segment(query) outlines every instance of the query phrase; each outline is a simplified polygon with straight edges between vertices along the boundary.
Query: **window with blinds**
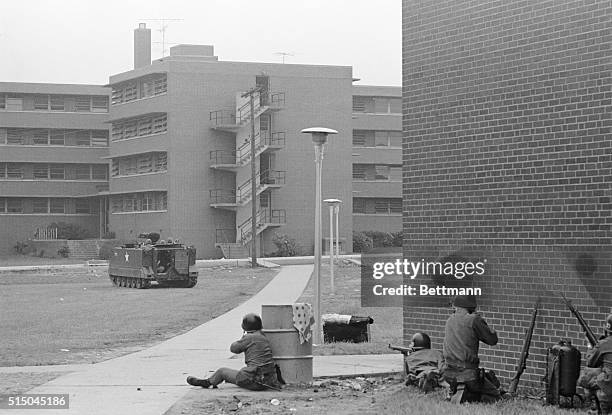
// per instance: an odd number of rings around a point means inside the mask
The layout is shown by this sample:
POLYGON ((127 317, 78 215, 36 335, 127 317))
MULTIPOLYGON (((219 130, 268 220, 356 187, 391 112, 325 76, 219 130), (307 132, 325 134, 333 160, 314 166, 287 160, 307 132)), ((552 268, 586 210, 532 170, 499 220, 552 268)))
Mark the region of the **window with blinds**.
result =
POLYGON ((91 176, 90 167, 89 165, 76 165, 74 170, 75 180, 90 180, 91 176))
POLYGON ((50 98, 50 107, 51 111, 65 111, 65 102, 64 97, 51 95, 50 98))
POLYGON ((102 130, 92 130, 91 133, 91 146, 94 147, 107 147, 108 145, 108 131, 102 130))
POLYGON ((49 143, 49 130, 34 130, 32 134, 32 143, 35 145, 48 145, 49 143))
POLYGON ((111 199, 111 203, 112 213, 146 212, 151 211, 156 211, 167 210, 167 192, 138 192, 140 193, 135 193, 119 195, 114 195, 111 199))
POLYGON ((36 179, 48 179, 49 177, 49 169, 48 165, 44 164, 34 164, 32 169, 33 173, 33 178, 36 179))
POLYGON ((91 208, 90 203, 88 199, 75 199, 75 213, 80 214, 90 214, 91 212, 91 208))
POLYGON ((106 96, 92 96, 91 99, 91 112, 102 113, 104 113, 108 112, 108 97, 106 96))
POLYGON ((157 154, 156 152, 155 167, 155 171, 167 171, 167 153, 163 152, 158 152, 157 154))
POLYGON ((353 213, 365 214, 366 212, 366 200, 363 198, 353 198, 353 213))
POLYGON ((153 165, 152 154, 146 154, 148 155, 139 156, 137 159, 137 166, 138 174, 148 173, 149 172, 153 171, 153 165))
POLYGON ((87 130, 83 131, 82 130, 76 132, 76 145, 79 146, 90 146, 91 144, 91 140, 90 131, 87 130))
POLYGON ((66 204, 67 200, 62 198, 51 198, 49 202, 49 211, 50 213, 59 214, 65 214, 66 212, 66 204))
POLYGON ((366 167, 365 165, 357 164, 353 164, 352 169, 352 174, 353 180, 365 180, 366 178, 366 167))
POLYGON ((8 198, 6 201, 6 213, 23 213, 24 209, 23 208, 23 201, 22 199, 14 198, 8 198))
POLYGON ((41 110, 48 111, 49 109, 49 96, 47 95, 34 95, 33 100, 33 109, 36 110, 41 110))
POLYGON ((91 98, 88 96, 76 96, 75 99, 74 110, 77 112, 91 112, 91 98))
POLYGON ((22 166, 14 163, 7 163, 6 172, 6 177, 10 179, 22 179, 23 177, 23 171, 22 166))
POLYGON ((49 141, 50 145, 64 146, 65 144, 65 132, 62 130, 51 130, 50 135, 50 139, 49 141))
POLYGON ((48 213, 49 211, 49 202, 48 198, 36 198, 32 200, 32 213, 48 213))
POLYGON ((59 180, 64 180, 65 178, 65 166, 63 165, 55 165, 53 164, 49 166, 49 177, 50 179, 59 180))
POLYGON ((10 128, 12 129, 7 129, 7 138, 6 140, 7 144, 12 145, 22 145, 25 143, 25 139, 23 134, 21 130, 17 129, 14 129, 10 128))
POLYGON ((108 165, 104 164, 95 164, 91 166, 91 172, 92 176, 91 176, 93 180, 107 180, 108 178, 108 165))
POLYGON ((352 145, 355 146, 365 146, 366 144, 366 135, 364 131, 354 130, 353 133, 352 145))

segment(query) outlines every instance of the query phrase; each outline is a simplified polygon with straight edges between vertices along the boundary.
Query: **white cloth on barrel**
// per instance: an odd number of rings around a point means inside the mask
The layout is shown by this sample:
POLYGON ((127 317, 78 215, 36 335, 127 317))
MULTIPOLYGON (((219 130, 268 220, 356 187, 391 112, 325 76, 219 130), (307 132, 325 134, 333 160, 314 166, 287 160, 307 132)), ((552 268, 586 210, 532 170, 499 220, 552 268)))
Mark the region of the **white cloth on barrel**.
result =
POLYGON ((293 306, 293 322, 294 326, 298 331, 300 340, 300 344, 310 341, 312 337, 312 326, 315 322, 314 315, 311 304, 305 303, 294 303, 293 306))

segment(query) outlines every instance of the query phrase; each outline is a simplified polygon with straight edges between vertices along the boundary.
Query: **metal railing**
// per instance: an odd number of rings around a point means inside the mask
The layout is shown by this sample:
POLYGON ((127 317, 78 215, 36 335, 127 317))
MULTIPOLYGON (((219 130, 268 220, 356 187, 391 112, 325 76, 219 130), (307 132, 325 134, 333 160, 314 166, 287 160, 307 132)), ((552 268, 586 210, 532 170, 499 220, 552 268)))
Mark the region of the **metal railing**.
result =
POLYGON ((35 232, 34 233, 34 239, 37 240, 54 240, 58 239, 58 228, 56 227, 44 227, 40 228, 36 228, 35 232))
MULTIPOLYGON (((209 190, 210 199, 213 204, 226 203, 241 204, 251 197, 251 178, 249 178, 236 189, 231 189, 217 188, 209 190)), ((256 175, 257 185, 257 192, 267 185, 284 185, 286 173, 285 171, 270 170, 264 170, 256 175)))
MULTIPOLYGON (((250 102, 248 101, 236 110, 225 109, 213 111, 210 112, 209 119, 216 125, 239 125, 250 121, 250 102)), ((265 96, 260 96, 260 99, 254 101, 254 112, 257 113, 263 107, 268 107, 276 109, 284 107, 285 103, 285 92, 277 92, 275 93, 271 93, 265 96)))
MULTIPOLYGON (((214 150, 210 151, 210 161, 214 164, 244 165, 251 157, 250 141, 247 139, 236 151, 218 150, 214 150)), ((257 153, 267 146, 280 147, 284 147, 286 139, 286 135, 285 132, 274 132, 271 136, 266 133, 262 134, 256 134, 256 139, 255 144, 257 153)))
MULTIPOLYGON (((283 209, 262 209, 256 213, 257 234, 259 230, 270 224, 286 224, 286 211, 283 209)), ((252 221, 250 217, 239 225, 240 240, 243 244, 250 240, 252 233, 252 221)))

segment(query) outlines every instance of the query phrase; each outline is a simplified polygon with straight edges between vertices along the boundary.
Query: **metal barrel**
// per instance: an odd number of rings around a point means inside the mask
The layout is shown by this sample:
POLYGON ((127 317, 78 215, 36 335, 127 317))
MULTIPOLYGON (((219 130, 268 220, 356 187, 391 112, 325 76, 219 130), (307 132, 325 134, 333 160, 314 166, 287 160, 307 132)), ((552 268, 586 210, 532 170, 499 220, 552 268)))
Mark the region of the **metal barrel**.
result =
POLYGON ((262 305, 262 309, 263 331, 270 342, 275 362, 280 367, 282 375, 286 383, 290 384, 305 383, 311 383, 313 378, 313 367, 312 342, 310 341, 300 344, 299 334, 293 323, 293 305, 262 305))

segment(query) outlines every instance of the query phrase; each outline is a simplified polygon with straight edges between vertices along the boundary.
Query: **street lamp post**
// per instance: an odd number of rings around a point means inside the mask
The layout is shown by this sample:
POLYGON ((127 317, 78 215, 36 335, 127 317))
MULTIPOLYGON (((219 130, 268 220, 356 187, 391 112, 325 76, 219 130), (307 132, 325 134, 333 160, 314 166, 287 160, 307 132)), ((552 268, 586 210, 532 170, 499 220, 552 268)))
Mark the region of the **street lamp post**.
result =
POLYGON ((339 259, 340 251, 340 246, 339 225, 339 218, 340 204, 343 202, 339 200, 339 202, 334 208, 336 216, 335 226, 336 248, 336 261, 340 260, 339 259))
MULTIPOLYGON (((323 201, 329 205, 330 221, 330 235, 329 248, 330 270, 330 288, 331 294, 335 294, 334 269, 334 233, 333 228, 334 224, 333 217, 335 211, 337 214, 337 206, 342 202, 338 199, 327 199, 323 201)), ((338 243, 339 239, 338 234, 338 230, 336 225, 336 244, 338 243)), ((336 224, 337 226, 338 221, 336 216, 336 224)))
POLYGON ((321 344, 321 336, 322 328, 321 319, 320 298, 321 294, 320 289, 321 245, 321 175, 322 163, 325 143, 329 134, 337 134, 337 130, 321 127, 312 127, 301 130, 301 133, 307 133, 311 134, 315 152, 315 224, 314 247, 314 302, 315 326, 313 340, 313 344, 321 344))

